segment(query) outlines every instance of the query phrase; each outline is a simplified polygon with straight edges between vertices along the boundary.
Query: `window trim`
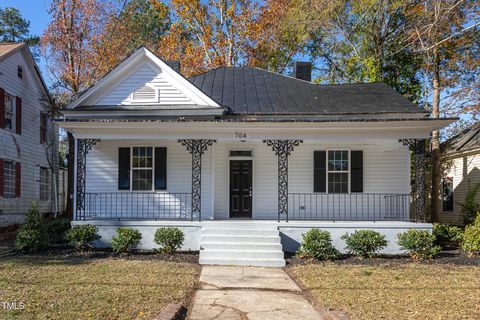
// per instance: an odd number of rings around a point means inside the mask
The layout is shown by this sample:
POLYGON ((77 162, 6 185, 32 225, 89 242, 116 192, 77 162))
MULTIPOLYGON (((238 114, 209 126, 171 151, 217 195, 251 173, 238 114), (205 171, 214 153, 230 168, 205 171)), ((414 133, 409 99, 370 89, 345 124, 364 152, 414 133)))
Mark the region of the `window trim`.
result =
POLYGON ((454 207, 455 201, 454 203, 455 196, 453 186, 454 181, 454 177, 443 177, 442 180, 441 196, 442 212, 447 213, 449 214, 454 212, 454 207), (445 202, 444 193, 445 179, 449 179, 451 180, 450 184, 451 182, 452 202, 452 209, 450 210, 445 210, 445 202))
POLYGON ((154 185, 155 169, 155 159, 154 148, 156 147, 149 145, 133 145, 135 146, 130 146, 130 164, 131 162, 130 169, 130 191, 135 192, 144 192, 155 191, 154 185), (151 170, 152 174, 152 177, 151 181, 152 187, 151 189, 139 190, 134 190, 133 187, 133 174, 134 170, 151 170), (152 167, 140 167, 134 168, 133 161, 133 149, 136 148, 152 148, 152 167))
POLYGON ((19 65, 17 65, 17 77, 20 79, 24 79, 23 74, 23 66, 19 65))
POLYGON ((47 201, 51 200, 50 187, 50 170, 46 167, 40 167, 39 174, 39 200, 42 201, 47 201), (42 186, 43 184, 45 188, 45 183, 42 183, 42 171, 46 171, 46 177, 47 181, 46 186, 46 193, 42 193, 42 186), (48 196, 45 198, 43 198, 42 195, 45 194, 48 196))
MULTIPOLYGON (((122 148, 130 148, 130 169, 129 167, 130 175, 129 179, 130 183, 130 188, 127 190, 116 190, 119 192, 130 192, 143 193, 147 192, 158 193, 169 193, 168 188, 169 184, 168 183, 168 147, 165 145, 130 145, 122 148), (133 190, 133 147, 152 147, 152 189, 146 190, 133 190), (155 148, 165 148, 167 151, 167 177, 166 175, 167 183, 165 189, 155 189, 155 148)), ((138 169, 150 169, 148 168, 135 168, 138 169)))
POLYGON ((4 113, 4 124, 2 127, 2 129, 9 131, 13 133, 16 133, 16 97, 5 90, 4 93, 4 106, 5 104, 4 113), (4 126, 7 122, 7 109, 8 111, 7 97, 11 97, 11 107, 12 105, 11 112, 11 128, 4 126))
MULTIPOLYGON (((312 180, 312 188, 314 194, 360 194, 365 192, 351 192, 351 151, 357 149, 347 148, 330 148, 318 149, 314 149, 313 152, 318 151, 325 151, 326 165, 325 171, 326 175, 325 179, 326 185, 326 189, 325 187, 326 192, 315 192, 314 187, 314 183, 312 180), (329 151, 348 151, 348 171, 332 171, 339 173, 347 173, 348 177, 348 189, 346 193, 339 193, 329 192, 329 188, 328 186, 329 180, 328 176, 330 171, 328 168, 328 159, 329 151)), ((360 151, 364 151, 362 148, 357 150, 360 151)), ((312 159, 313 162, 313 156, 312 159)))
POLYGON ((11 160, 3 159, 3 182, 2 180, 3 186, 3 193, 2 197, 6 199, 13 199, 17 198, 16 191, 17 185, 16 167, 16 163, 18 162, 11 160), (6 165, 7 163, 11 164, 13 169, 12 168, 13 176, 12 174, 13 180, 12 178, 13 184, 13 196, 7 196, 6 179, 7 175, 5 174, 6 172, 6 165))
POLYGON ((40 113, 40 139, 39 139, 41 144, 47 144, 48 142, 48 115, 46 112, 42 111, 40 113), (43 140, 42 137, 42 133, 43 135, 43 140), (42 125, 45 124, 45 126, 42 125))
POLYGON ((327 148, 326 151, 326 193, 329 194, 350 194, 350 187, 351 181, 350 183, 351 175, 351 149, 349 148, 327 148), (346 171, 330 171, 329 168, 329 152, 332 151, 345 151, 347 152, 348 160, 347 158, 348 164, 348 170, 346 171), (329 173, 346 173, 347 175, 347 192, 343 193, 331 192, 329 190, 329 173))

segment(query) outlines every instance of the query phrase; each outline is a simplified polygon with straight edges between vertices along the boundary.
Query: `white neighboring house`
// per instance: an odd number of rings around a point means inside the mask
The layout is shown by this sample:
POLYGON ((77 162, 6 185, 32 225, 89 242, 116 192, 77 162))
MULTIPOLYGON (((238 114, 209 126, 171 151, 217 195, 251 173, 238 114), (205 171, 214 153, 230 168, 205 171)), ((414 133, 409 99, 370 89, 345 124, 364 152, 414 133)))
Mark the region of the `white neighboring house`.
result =
MULTIPOLYGON (((71 104, 57 124, 74 134, 76 143, 75 224, 93 224, 98 226, 102 237, 98 245, 108 246, 117 226, 130 226, 143 232, 142 248, 154 247, 153 234, 160 226, 177 226, 186 233, 183 249, 200 250, 200 262, 206 264, 237 264, 281 266, 285 264, 282 251, 296 251, 303 233, 314 227, 330 230, 335 245, 342 251, 345 245, 339 236, 357 229, 367 228, 383 232, 391 243, 385 252, 397 252, 396 234, 409 228, 431 229, 431 224, 416 222, 422 220, 424 197, 412 197, 410 187, 410 147, 421 144, 431 131, 449 125, 451 119, 430 119, 427 114, 385 84, 317 85, 310 82, 311 64, 297 63, 294 78, 251 67, 219 68, 187 79, 142 46, 71 104)), ((419 180, 417 190, 423 190, 424 157, 421 152, 416 156, 419 180)))
MULTIPOLYGON (((458 134, 447 141, 442 145, 445 149, 445 154, 443 159, 447 168, 442 181, 442 209, 439 222, 462 226, 464 213, 462 207, 469 191, 475 188, 480 182, 480 124, 478 123, 458 134)), ((480 204, 480 192, 478 192, 475 197, 476 202, 480 204)))
POLYGON ((25 214, 35 200, 42 213, 52 212, 56 210, 56 200, 55 185, 58 175, 58 128, 50 119, 48 113, 52 102, 38 68, 27 45, 23 43, 0 43, 0 227, 13 224, 20 223, 24 220, 25 214))

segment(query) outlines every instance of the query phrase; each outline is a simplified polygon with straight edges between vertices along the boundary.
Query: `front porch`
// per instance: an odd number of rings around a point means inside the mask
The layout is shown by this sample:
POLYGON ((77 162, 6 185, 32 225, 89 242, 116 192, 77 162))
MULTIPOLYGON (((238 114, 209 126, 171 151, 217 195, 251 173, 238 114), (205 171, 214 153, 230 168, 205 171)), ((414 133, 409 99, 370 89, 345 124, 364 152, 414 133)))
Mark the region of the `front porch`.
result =
POLYGON ((194 221, 236 219, 296 221, 424 221, 422 197, 411 196, 409 170, 410 163, 408 147, 398 140, 389 139, 373 141, 365 139, 356 144, 326 138, 322 141, 310 140, 267 140, 173 139, 146 140, 76 139, 76 205, 75 220, 81 221, 104 220, 194 221), (140 170, 149 176, 142 180, 144 190, 134 189, 136 169, 132 161, 139 161, 134 152, 150 153, 145 160, 150 164, 140 170), (121 181, 121 171, 125 164, 121 163, 120 154, 121 150, 128 152, 128 178, 121 181), (157 149, 163 149, 163 168, 155 164, 157 149), (362 160, 358 163, 353 163, 358 154, 362 160), (331 157, 339 154, 344 157, 339 160, 331 157), (157 177, 162 185, 157 189, 157 177), (156 177, 161 170, 164 176, 156 177), (323 185, 318 186, 320 177, 323 185))

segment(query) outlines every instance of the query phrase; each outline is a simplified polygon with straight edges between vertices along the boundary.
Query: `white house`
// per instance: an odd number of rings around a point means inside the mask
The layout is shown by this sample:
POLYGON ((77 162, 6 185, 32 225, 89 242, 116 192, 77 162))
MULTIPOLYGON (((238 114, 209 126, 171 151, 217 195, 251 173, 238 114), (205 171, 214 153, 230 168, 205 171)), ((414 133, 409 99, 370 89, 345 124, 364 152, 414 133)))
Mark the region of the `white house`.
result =
MULTIPOLYGON (((311 64, 297 64, 296 73, 300 79, 250 67, 219 68, 187 79, 142 46, 70 105, 59 125, 73 133, 76 140, 75 224, 93 224, 98 226, 102 236, 101 245, 108 245, 118 226, 130 226, 143 232, 142 248, 154 247, 153 234, 159 226, 177 226, 187 234, 184 249, 201 250, 200 263, 222 264, 285 265, 282 251, 296 251, 303 234, 311 228, 328 228, 339 250, 344 248, 340 236, 355 229, 370 228, 386 233, 390 242, 387 252, 397 251, 396 234, 409 228, 431 228, 430 224, 420 223, 424 202, 424 196, 411 197, 409 147, 419 146, 431 131, 452 123, 450 119, 430 119, 426 111, 418 108, 385 84, 315 85, 310 82, 311 64)), ((418 152, 419 191, 423 188, 423 155, 418 152)))
POLYGON ((31 208, 33 201, 37 203, 40 211, 44 213, 58 211, 56 186, 58 174, 58 128, 51 120, 48 113, 52 102, 38 68, 33 57, 25 43, 0 43, 0 227, 23 222, 27 210, 31 208))
MULTIPOLYGON (((463 205, 469 192, 479 188, 480 180, 480 124, 477 123, 445 142, 443 145, 445 152, 443 159, 446 169, 442 182, 442 202, 440 220, 443 223, 462 225, 464 221, 463 205)), ((474 196, 476 202, 480 204, 480 190, 474 196)))

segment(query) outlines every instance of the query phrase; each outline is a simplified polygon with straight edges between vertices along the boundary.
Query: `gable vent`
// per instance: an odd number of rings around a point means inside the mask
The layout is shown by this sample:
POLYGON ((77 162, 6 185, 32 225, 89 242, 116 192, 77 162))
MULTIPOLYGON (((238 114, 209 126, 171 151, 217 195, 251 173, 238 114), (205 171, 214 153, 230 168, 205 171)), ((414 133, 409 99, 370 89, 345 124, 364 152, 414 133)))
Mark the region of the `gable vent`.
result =
POLYGON ((158 91, 146 85, 144 85, 142 86, 132 93, 131 98, 131 102, 158 102, 158 91))

